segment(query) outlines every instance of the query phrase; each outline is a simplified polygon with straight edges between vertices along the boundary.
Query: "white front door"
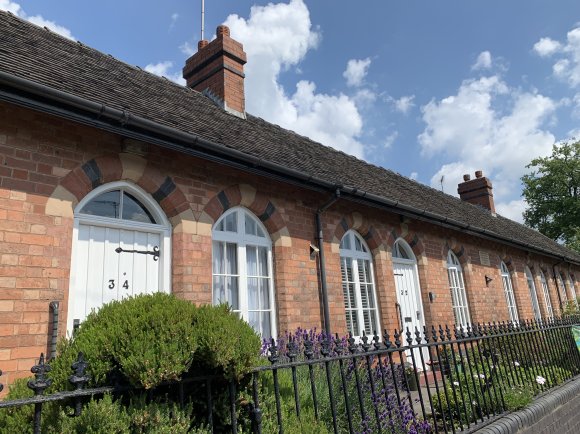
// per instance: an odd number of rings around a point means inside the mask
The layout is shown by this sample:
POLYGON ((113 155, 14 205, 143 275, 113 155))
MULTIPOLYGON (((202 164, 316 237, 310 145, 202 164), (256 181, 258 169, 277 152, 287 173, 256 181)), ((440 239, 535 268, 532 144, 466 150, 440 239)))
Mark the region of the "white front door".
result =
POLYGON ((90 312, 113 300, 118 300, 128 296, 159 291, 160 285, 160 266, 159 255, 161 234, 159 233, 86 224, 79 224, 75 250, 74 282, 71 292, 72 311, 69 316, 69 323, 73 326, 83 321, 90 312))
MULTIPOLYGON (((400 307, 400 319, 402 330, 402 335, 401 339, 403 345, 407 345, 406 336, 407 327, 411 333, 413 340, 413 344, 415 344, 415 327, 423 334, 424 319, 423 314, 423 310, 419 284, 416 273, 416 266, 414 261, 408 261, 400 259, 393 259, 393 267, 398 303, 400 307)), ((415 360, 417 367, 422 367, 419 350, 415 348, 414 353, 415 360)), ((429 360, 427 351, 423 351, 423 356, 426 363, 429 360)), ((410 363, 410 351, 405 351, 408 358, 410 363)))

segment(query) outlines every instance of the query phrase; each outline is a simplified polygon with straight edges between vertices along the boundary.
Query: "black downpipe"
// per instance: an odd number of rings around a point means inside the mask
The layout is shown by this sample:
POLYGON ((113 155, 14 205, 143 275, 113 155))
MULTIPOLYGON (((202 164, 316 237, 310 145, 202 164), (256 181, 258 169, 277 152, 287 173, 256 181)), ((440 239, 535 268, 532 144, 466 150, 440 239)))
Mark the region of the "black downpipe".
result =
POLYGON ((49 305, 50 310, 52 318, 51 327, 51 331, 49 345, 49 350, 48 354, 49 356, 49 360, 52 360, 56 356, 58 333, 59 309, 59 301, 52 301, 49 305))
POLYGON ((335 196, 317 210, 315 216, 316 234, 316 238, 319 251, 318 253, 319 261, 321 294, 323 309, 324 329, 327 336, 331 336, 331 328, 329 307, 327 287, 326 276, 323 233, 321 221, 321 214, 327 210, 331 206, 340 198, 340 190, 337 188, 335 196))

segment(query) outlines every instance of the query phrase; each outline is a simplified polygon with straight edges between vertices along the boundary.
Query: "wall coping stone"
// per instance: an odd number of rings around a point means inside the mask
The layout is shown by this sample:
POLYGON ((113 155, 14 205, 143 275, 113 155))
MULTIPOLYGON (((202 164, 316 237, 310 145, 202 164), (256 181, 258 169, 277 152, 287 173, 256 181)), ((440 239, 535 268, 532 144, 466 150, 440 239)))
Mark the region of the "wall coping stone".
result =
POLYGON ((556 388, 547 391, 538 396, 529 406, 521 410, 506 415, 475 431, 479 434, 514 434, 525 428, 528 428, 538 422, 545 417, 552 417, 552 413, 562 405, 580 396, 580 376, 577 377, 556 388))

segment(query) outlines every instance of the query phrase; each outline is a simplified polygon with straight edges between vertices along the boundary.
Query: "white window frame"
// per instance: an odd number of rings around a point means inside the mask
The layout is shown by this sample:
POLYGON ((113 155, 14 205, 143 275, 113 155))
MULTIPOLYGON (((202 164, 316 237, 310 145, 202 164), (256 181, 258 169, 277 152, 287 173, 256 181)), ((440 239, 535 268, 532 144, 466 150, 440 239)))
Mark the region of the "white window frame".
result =
POLYGON ((472 322, 471 321, 468 300, 466 294, 465 282, 461 265, 456 255, 450 250, 448 251, 446 266, 448 273, 448 279, 452 300, 452 307, 457 327, 465 327, 472 322))
MULTIPOLYGON (((249 322, 248 291, 248 280, 246 254, 246 247, 263 247, 267 248, 267 255, 268 281, 270 305, 270 328, 271 337, 277 338, 276 305, 273 277, 272 252, 272 243, 267 230, 261 221, 250 211, 243 207, 235 207, 226 211, 222 215, 215 223, 212 230, 212 303, 215 304, 213 282, 214 278, 213 267, 213 259, 214 241, 236 244, 239 308, 234 312, 238 312, 245 321, 249 322), (237 232, 220 231, 216 230, 220 222, 233 213, 237 213, 237 232), (264 237, 245 234, 245 221, 246 217, 252 219, 264 233, 264 237)), ((267 311, 267 309, 261 309, 260 312, 267 311)), ((263 338, 269 338, 270 336, 263 336, 263 338)))
POLYGON ((510 321, 517 324, 519 322, 519 318, 517 306, 510 272, 503 260, 500 265, 500 271, 504 290, 504 294, 506 299, 510 321))
POLYGON ((526 278, 532 304, 534 315, 535 320, 541 320, 542 318, 540 310, 538 301, 536 288, 533 275, 529 267, 525 266, 524 273, 526 278))
MULTIPOLYGON (((355 311, 361 334, 356 336, 353 329, 346 330, 354 335, 353 337, 358 338, 362 336, 362 330, 366 332, 363 313, 364 309, 370 311, 374 310, 375 322, 377 328, 376 332, 380 335, 381 326, 380 325, 380 319, 374 272, 374 268, 373 259, 367 244, 361 236, 355 230, 350 230, 345 233, 341 242, 347 237, 351 237, 350 244, 352 249, 340 249, 340 259, 341 273, 344 277, 343 266, 343 260, 352 260, 352 266, 353 274, 352 278, 355 288, 355 295, 356 307, 348 310, 355 311), (358 261, 368 261, 369 265, 372 290, 372 295, 374 299, 374 308, 363 309, 362 304, 361 288, 359 276, 358 261), (361 244, 366 252, 357 251, 355 247, 355 237, 361 244)), ((343 290, 343 298, 345 309, 345 320, 346 318, 347 303, 344 299, 344 288, 343 290)), ((376 331, 371 329, 367 336, 372 336, 376 331)), ((341 276, 343 288, 346 283, 341 276)))
POLYGON ((563 277, 560 273, 555 273, 557 282, 557 289, 559 292, 561 297, 563 297, 562 300, 562 306, 563 304, 564 308, 568 301, 568 297, 567 295, 566 288, 563 277))
POLYGON ((577 307, 578 307, 578 301, 576 295, 574 282, 570 273, 567 273, 567 278, 568 286, 572 299, 577 307))
POLYGON ((554 313, 551 301, 547 280, 543 272, 544 271, 540 271, 540 279, 542 287, 545 305, 546 305, 547 315, 549 319, 553 319, 554 317, 554 313))

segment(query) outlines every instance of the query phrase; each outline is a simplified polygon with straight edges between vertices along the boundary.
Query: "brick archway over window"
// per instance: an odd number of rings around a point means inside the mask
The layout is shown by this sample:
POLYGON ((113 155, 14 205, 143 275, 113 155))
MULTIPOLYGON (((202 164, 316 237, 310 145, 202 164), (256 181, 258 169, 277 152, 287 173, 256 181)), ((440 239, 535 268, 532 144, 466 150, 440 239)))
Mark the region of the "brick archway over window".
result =
POLYGON ((94 158, 75 168, 63 178, 49 199, 48 204, 52 203, 50 199, 58 201, 67 196, 72 205, 71 212, 79 201, 95 188, 106 183, 122 180, 130 180, 142 188, 154 198, 159 204, 169 219, 191 208, 185 196, 170 177, 162 174, 159 170, 139 157, 133 157, 141 160, 141 171, 127 170, 127 163, 123 161, 119 154, 109 154, 94 158))
POLYGON ((259 218, 268 231, 273 242, 277 243, 281 238, 291 243, 286 223, 283 217, 266 195, 248 184, 239 184, 230 186, 216 194, 204 207, 200 221, 208 223, 213 226, 220 216, 229 209, 236 206, 242 206, 246 208, 259 218))
POLYGON ((402 238, 409 246, 413 252, 418 261, 423 254, 425 250, 424 246, 422 242, 417 233, 413 231, 407 231, 400 227, 394 227, 389 233, 387 241, 388 250, 391 251, 392 248, 397 239, 402 238))
POLYGON ((460 245, 453 241, 449 242, 446 242, 443 248, 442 254, 442 258, 446 261, 448 256, 449 251, 452 251, 458 260, 462 267, 464 271, 468 269, 469 262, 468 260, 468 256, 465 250, 464 246, 460 245))
POLYGON ((333 241, 340 243, 345 233, 351 229, 357 231, 363 238, 371 251, 373 251, 382 245, 382 241, 378 233, 362 215, 356 212, 354 212, 343 217, 335 229, 333 241))

